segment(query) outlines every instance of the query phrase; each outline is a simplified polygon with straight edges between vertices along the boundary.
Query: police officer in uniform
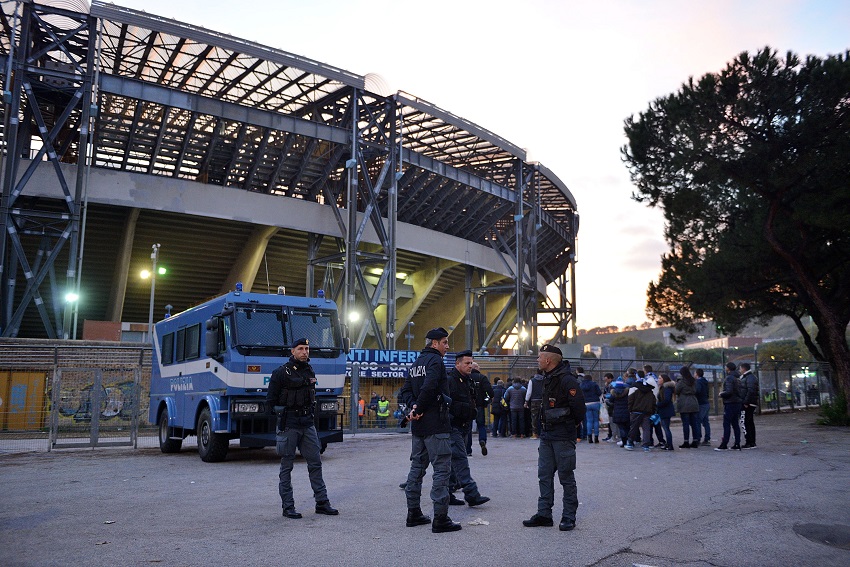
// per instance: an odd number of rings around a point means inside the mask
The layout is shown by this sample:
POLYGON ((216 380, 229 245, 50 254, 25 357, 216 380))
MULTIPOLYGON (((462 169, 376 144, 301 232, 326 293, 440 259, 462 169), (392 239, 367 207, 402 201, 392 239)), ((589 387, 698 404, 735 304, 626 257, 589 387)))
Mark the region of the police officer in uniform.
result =
MULTIPOLYGON (((474 384, 472 375, 473 363, 473 356, 470 350, 457 352, 454 368, 448 372, 449 395, 452 401, 450 409, 451 419, 451 465, 453 475, 464 492, 466 503, 471 507, 487 503, 491 499, 481 495, 475 482, 471 476, 467 453, 465 448, 467 436, 471 429, 471 422, 477 416, 474 384)), ((464 504, 456 498, 454 503, 450 496, 450 504, 464 504)))
POLYGON ((408 512, 406 522, 407 528, 432 523, 432 532, 439 533, 461 530, 461 525, 453 522, 448 516, 449 496, 449 479, 451 471, 451 452, 449 411, 448 380, 443 358, 448 350, 448 332, 442 328, 435 328, 426 333, 426 346, 409 369, 407 378, 398 396, 399 401, 410 409, 409 418, 411 425, 411 466, 405 488, 408 512), (434 516, 433 521, 422 513, 420 505, 422 481, 429 463, 433 468, 432 488, 430 495, 433 502, 434 516))
POLYGON ((561 349, 548 344, 541 347, 538 357, 538 365, 544 378, 541 417, 542 425, 538 453, 538 475, 540 495, 538 501, 538 511, 528 520, 522 521, 525 527, 553 526, 552 511, 554 504, 554 475, 557 471, 563 490, 563 514, 558 528, 562 531, 569 531, 575 528, 578 500, 574 470, 576 466, 576 427, 585 420, 585 401, 575 376, 571 373, 568 361, 563 360, 561 349))
POLYGON ((336 516, 339 512, 330 505, 325 484, 322 477, 321 448, 315 426, 314 416, 316 376, 309 362, 309 343, 305 337, 292 343, 290 360, 275 370, 271 375, 267 397, 267 406, 278 415, 277 428, 277 452, 281 459, 279 478, 279 493, 281 497, 284 517, 298 519, 303 516, 295 510, 291 480, 296 448, 306 460, 310 481, 316 502, 315 513, 336 516))

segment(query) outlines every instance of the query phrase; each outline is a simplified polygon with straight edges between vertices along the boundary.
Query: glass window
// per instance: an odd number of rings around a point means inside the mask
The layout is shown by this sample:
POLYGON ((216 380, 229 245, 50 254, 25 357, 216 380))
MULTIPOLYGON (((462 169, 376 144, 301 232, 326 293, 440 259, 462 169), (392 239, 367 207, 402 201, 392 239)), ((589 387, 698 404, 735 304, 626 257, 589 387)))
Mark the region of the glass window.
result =
POLYGON ((311 349, 325 348, 332 349, 339 349, 341 341, 337 333, 336 312, 330 311, 319 311, 293 310, 290 320, 293 339, 307 338, 311 349))
POLYGON ((185 329, 185 360, 197 359, 200 355, 200 324, 196 324, 185 329))
POLYGON ((170 333, 162 337, 160 348, 161 348, 161 360, 162 364, 172 364, 174 355, 173 349, 174 345, 174 333, 170 333))
POLYGON ((184 346, 185 344, 185 329, 179 329, 176 333, 176 347, 175 351, 176 355, 176 362, 182 362, 185 358, 184 346))
POLYGON ((235 338, 236 346, 255 347, 281 347, 286 346, 283 324, 283 313, 280 307, 266 307, 238 306, 234 313, 235 338))

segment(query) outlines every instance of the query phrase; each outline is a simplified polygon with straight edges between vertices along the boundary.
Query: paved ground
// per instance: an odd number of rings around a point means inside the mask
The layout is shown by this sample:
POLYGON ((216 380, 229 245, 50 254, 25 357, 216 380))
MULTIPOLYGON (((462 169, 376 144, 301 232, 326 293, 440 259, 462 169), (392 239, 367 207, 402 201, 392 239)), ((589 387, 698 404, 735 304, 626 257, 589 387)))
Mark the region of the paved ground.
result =
MULTIPOLYGON (((758 450, 720 453, 707 448, 671 452, 629 453, 610 444, 579 444, 577 476, 580 504, 576 531, 560 532, 556 528, 524 528, 520 522, 535 512, 537 492, 535 440, 491 439, 487 458, 477 451, 471 462, 473 475, 491 502, 479 508, 452 507, 452 518, 464 524, 462 532, 434 535, 428 526, 406 529, 404 495, 398 487, 408 470, 409 437, 403 434, 362 434, 331 446, 324 456, 324 471, 333 505, 342 510, 338 518, 314 515, 304 461, 299 459, 294 472, 296 503, 304 519, 282 520, 276 488, 278 460, 271 449, 256 451, 233 449, 226 463, 205 464, 192 449, 166 456, 155 449, 72 450, 0 455, 0 479, 3 489, 0 517, 0 565, 283 565, 510 565, 677 566, 816 565, 820 567, 850 565, 849 430, 815 426, 813 412, 758 417, 758 450), (478 518, 488 524, 469 525, 478 518)), ((423 501, 423 509, 430 515, 430 502, 423 501)))

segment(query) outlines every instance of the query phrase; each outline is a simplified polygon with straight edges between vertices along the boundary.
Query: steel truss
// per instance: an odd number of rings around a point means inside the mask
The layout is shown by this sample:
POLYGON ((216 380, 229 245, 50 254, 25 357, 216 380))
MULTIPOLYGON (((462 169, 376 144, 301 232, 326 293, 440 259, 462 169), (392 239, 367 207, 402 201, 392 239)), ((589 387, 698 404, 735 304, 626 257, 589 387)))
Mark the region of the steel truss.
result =
POLYGON ((63 290, 79 289, 81 214, 88 166, 187 180, 331 206, 337 230, 307 234, 306 293, 313 294, 318 283, 341 304, 346 317, 359 312, 364 323, 352 326, 354 344, 395 349, 398 331, 414 317, 408 311, 399 319, 396 275, 398 263, 397 228, 402 222, 491 248, 502 259, 504 278, 470 265, 465 266, 465 342, 469 348, 499 348, 516 333, 519 353, 531 351, 542 337, 538 327, 554 324, 556 341, 567 342, 570 322, 575 336, 574 252, 577 229, 576 204, 566 187, 543 164, 527 162, 525 151, 489 131, 404 92, 388 96, 368 91, 364 78, 324 64, 228 36, 94 0, 89 16, 26 1, 2 3, 5 92, 3 138, 6 148, 0 221, 5 239, 0 251, 0 271, 5 286, 0 294, 0 321, 3 336, 16 336, 26 311, 34 304, 48 337, 68 336, 72 304, 62 301, 63 290), (26 194, 35 167, 52 167, 65 198, 61 205, 26 194), (558 288, 555 302, 539 292, 541 280, 558 288), (78 165, 72 189, 59 163, 78 165), (66 268, 64 286, 53 274, 66 268), (537 320, 544 312, 555 324, 537 320), (23 274, 26 291, 16 290, 23 274))

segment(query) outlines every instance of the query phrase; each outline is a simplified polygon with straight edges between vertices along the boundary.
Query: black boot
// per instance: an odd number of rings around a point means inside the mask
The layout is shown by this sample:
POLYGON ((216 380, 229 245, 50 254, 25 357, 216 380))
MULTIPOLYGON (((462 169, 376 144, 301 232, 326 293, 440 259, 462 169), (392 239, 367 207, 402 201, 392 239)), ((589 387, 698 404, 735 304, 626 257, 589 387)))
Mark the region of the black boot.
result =
POLYGON ((326 501, 316 502, 315 512, 318 514, 331 515, 339 515, 339 510, 335 509, 330 505, 329 501, 325 500, 326 501))
POLYGON ((431 518, 423 514, 420 508, 415 508, 413 509, 409 509, 407 514, 406 525, 408 527, 414 527, 419 525, 423 525, 427 524, 431 522, 431 518))
POLYGON ((464 501, 458 498, 452 493, 450 493, 450 496, 449 505, 463 506, 464 505, 464 501))
POLYGON ((595 436, 594 437, 594 443, 598 443, 597 444, 601 441, 599 441, 599 436, 597 435, 595 436))
POLYGON ((447 514, 435 515, 432 525, 432 533, 441 533, 457 531, 462 529, 462 526, 458 523, 454 523, 447 514))

